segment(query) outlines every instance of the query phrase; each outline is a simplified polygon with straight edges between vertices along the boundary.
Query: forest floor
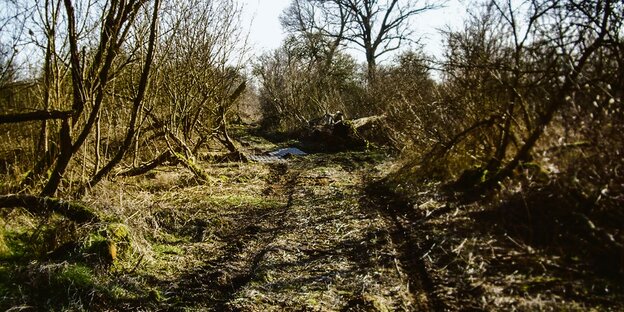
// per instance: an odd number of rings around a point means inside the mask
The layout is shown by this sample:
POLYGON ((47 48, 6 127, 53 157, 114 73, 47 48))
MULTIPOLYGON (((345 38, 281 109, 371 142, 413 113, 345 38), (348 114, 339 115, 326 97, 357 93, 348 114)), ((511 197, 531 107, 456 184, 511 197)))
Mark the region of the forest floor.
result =
MULTIPOLYGON (((578 267, 564 267, 560 258, 526 245, 504 232, 475 204, 464 204, 440 194, 436 185, 423 185, 416 200, 404 201, 376 182, 388 172, 394 161, 382 151, 351 151, 336 153, 318 153, 274 163, 199 162, 211 179, 207 182, 197 182, 191 172, 181 167, 162 167, 144 176, 103 182, 83 200, 114 218, 114 222, 127 226, 128 246, 121 248, 118 263, 92 265, 70 259, 45 259, 13 255, 0 262, 0 309, 31 310, 51 308, 61 310, 269 311, 432 311, 455 310, 624 310, 622 285, 610 279, 583 274, 578 267)), ((6 245, 15 247, 17 239, 29 237, 31 244, 42 227, 19 210, 3 214, 6 245)), ((245 136, 242 142, 258 153, 274 150, 281 147, 259 137, 245 136)))
POLYGON ((225 184, 221 187, 197 186, 181 190, 174 195, 178 201, 170 210, 163 206, 172 201, 160 200, 160 220, 170 220, 164 227, 169 228, 175 237, 190 236, 182 242, 166 242, 178 251, 157 255, 156 266, 169 269, 167 273, 157 277, 155 286, 165 299, 154 308, 253 311, 284 310, 376 310, 380 311, 426 309, 430 303, 417 278, 401 260, 404 251, 392 238, 392 226, 376 209, 365 204, 363 197, 364 176, 370 172, 371 156, 362 153, 328 155, 318 154, 274 164, 229 164, 211 170, 213 175, 218 171, 225 184))

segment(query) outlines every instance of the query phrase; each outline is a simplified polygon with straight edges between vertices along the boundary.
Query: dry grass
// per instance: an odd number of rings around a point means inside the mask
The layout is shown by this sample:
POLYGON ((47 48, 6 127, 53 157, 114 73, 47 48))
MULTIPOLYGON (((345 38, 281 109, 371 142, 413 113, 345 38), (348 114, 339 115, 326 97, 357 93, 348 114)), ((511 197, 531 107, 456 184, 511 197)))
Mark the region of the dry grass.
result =
POLYGON ((608 250, 597 259, 590 255, 601 247, 586 244, 591 237, 585 228, 573 218, 574 200, 570 198, 560 201, 556 190, 546 190, 541 192, 517 187, 477 201, 464 201, 455 194, 442 191, 439 184, 422 185, 414 188, 406 187, 403 194, 408 194, 409 203, 402 201, 397 204, 391 214, 406 230, 406 239, 418 246, 417 257, 421 258, 431 284, 432 298, 439 303, 442 309, 455 310, 560 311, 623 310, 624 294, 619 273, 606 267, 609 260, 617 255, 617 250, 608 250))
POLYGON ((202 260, 199 256, 203 247, 210 247, 212 239, 211 235, 221 227, 228 226, 228 220, 219 215, 224 211, 250 206, 269 207, 277 204, 277 199, 267 198, 262 194, 269 169, 257 164, 203 164, 211 178, 208 183, 198 183, 190 172, 180 167, 167 167, 158 169, 143 177, 126 178, 102 182, 81 200, 97 210, 104 220, 101 224, 89 224, 70 231, 67 223, 57 216, 40 218, 29 214, 23 210, 3 210, 0 219, 1 246, 0 275, 7 278, 0 285, 1 308, 46 306, 45 299, 55 287, 67 288, 67 297, 53 306, 65 309, 90 309, 108 305, 129 306, 153 301, 155 294, 161 295, 154 281, 170 279, 189 267, 197 266, 202 260), (111 263, 103 259, 92 261, 89 254, 94 247, 112 241, 110 229, 120 227, 127 231, 122 241, 116 242, 117 252, 115 260, 111 263), (61 276, 68 270, 72 272, 78 270, 87 282, 81 283, 76 287, 48 283, 46 276, 61 276), (65 244, 81 249, 81 254, 74 254, 73 249, 65 251, 61 247, 65 244), (21 264, 33 260, 37 262, 26 268, 21 264), (61 254, 59 259, 52 259, 50 254, 61 254), (42 282, 22 284, 29 280, 42 282), (17 293, 15 285, 21 285, 17 293))
MULTIPOLYGON (((162 167, 143 176, 102 181, 82 199, 103 216, 103 222, 77 228, 74 234, 61 239, 52 246, 42 246, 39 252, 25 255, 36 262, 26 267, 18 263, 25 258, 21 255, 0 266, 0 273, 9 283, 0 283, 0 295, 7 299, 1 308, 44 307, 46 296, 60 296, 51 289, 66 289, 67 295, 53 306, 58 309, 133 309, 256 310, 308 309, 325 310, 412 310, 418 307, 418 291, 409 287, 411 278, 398 259, 398 246, 394 245, 385 219, 362 199, 363 176, 380 172, 369 170, 381 157, 366 153, 338 153, 290 160, 288 164, 226 163, 199 162, 209 177, 207 182, 197 181, 191 172, 182 167, 162 167), (124 228, 124 238, 115 241, 119 252, 113 262, 100 259, 66 254, 59 260, 45 256, 64 243, 76 243, 81 251, 98 252, 97 246, 108 246, 118 228, 124 228), (10 288, 17 284, 27 292, 17 293, 10 288)), ((4 215, 6 233, 25 233, 18 237, 13 235, 10 242, 19 242, 33 236, 42 223, 54 233, 62 233, 67 226, 31 216, 15 210, 13 215, 4 215)), ((245 137, 251 148, 266 150, 277 147, 257 137, 245 137)))
MULTIPOLYGON (((364 310, 368 311, 457 310, 555 310, 622 309, 622 289, 615 279, 596 273, 587 258, 574 252, 577 241, 564 242, 573 235, 560 238, 543 229, 557 228, 556 220, 569 224, 556 213, 558 205, 546 205, 539 199, 546 196, 512 185, 498 195, 475 202, 464 202, 457 194, 441 192, 439 183, 412 180, 414 172, 403 171, 392 181, 394 190, 411 201, 384 191, 380 184, 366 185, 392 169, 393 162, 379 162, 385 155, 362 152, 312 155, 278 164, 199 162, 210 179, 200 182, 184 167, 162 167, 144 176, 103 181, 82 199, 105 217, 102 223, 76 227, 58 216, 35 217, 20 209, 2 211, 0 238, 0 308, 47 308, 46 298, 59 297, 52 308, 76 310, 120 310, 137 309, 160 310, 364 310), (118 251, 115 261, 108 261, 101 247, 115 241, 118 251), (80 253, 56 252, 72 242, 79 247, 80 253), (549 233, 552 241, 535 239, 549 233)), ((269 150, 277 147, 261 138, 241 136, 251 149, 269 150)))

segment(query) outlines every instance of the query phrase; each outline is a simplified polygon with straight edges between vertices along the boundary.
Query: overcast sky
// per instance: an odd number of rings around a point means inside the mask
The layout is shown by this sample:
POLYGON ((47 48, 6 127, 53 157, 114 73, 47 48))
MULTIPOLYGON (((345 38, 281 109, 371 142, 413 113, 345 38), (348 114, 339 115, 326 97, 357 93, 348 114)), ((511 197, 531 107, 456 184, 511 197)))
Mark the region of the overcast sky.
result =
MULTIPOLYGON (((244 8, 246 24, 251 26, 250 31, 250 38, 255 48, 255 53, 259 54, 265 51, 277 48, 284 37, 283 31, 279 22, 279 17, 283 10, 287 7, 291 0, 241 0, 245 6, 244 8)), ((460 26, 465 15, 467 4, 467 0, 449 0, 444 8, 424 13, 415 17, 412 23, 418 35, 422 37, 425 51, 432 55, 441 56, 442 46, 442 39, 436 30, 449 25, 456 28, 460 26)), ((354 52, 355 56, 360 60, 364 59, 361 53, 354 52)))

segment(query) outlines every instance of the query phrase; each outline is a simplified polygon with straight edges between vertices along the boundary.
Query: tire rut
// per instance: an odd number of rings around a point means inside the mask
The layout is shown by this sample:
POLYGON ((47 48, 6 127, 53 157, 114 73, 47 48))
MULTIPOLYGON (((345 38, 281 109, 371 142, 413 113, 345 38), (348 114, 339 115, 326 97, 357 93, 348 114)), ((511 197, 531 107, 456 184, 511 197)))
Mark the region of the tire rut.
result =
POLYGON ((404 265, 405 269, 409 276, 411 289, 418 289, 418 291, 413 295, 426 298, 426 309, 432 311, 447 311, 449 307, 437 296, 435 285, 431 277, 426 263, 424 259, 431 245, 418 239, 420 235, 415 227, 420 222, 412 220, 424 220, 424 216, 417 216, 407 203, 376 183, 373 183, 366 188, 366 195, 372 206, 382 213, 392 228, 392 236, 393 240, 398 247, 399 255, 398 259, 404 265))
POLYGON ((173 310, 191 307, 217 311, 313 310, 332 311, 425 311, 435 309, 430 300, 409 256, 408 250, 412 248, 378 209, 375 202, 369 199, 364 189, 362 170, 356 170, 342 159, 326 159, 319 157, 306 162, 294 161, 284 164, 271 164, 270 182, 264 192, 283 199, 281 206, 262 211, 253 209, 228 212, 233 218, 231 231, 221 236, 222 245, 211 255, 207 255, 204 264, 190 271, 178 281, 176 296, 177 304, 169 307, 173 310), (202 306, 193 305, 198 302, 204 302, 202 306))

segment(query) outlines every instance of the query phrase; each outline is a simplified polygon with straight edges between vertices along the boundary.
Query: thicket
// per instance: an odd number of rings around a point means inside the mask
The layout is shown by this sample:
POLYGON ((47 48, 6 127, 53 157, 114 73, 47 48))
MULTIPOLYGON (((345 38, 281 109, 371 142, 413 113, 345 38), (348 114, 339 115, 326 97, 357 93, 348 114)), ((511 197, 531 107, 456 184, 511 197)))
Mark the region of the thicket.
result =
POLYGON ((247 47, 240 24, 241 7, 232 1, 148 1, 75 3, 71 2, 36 1, 26 4, 8 2, 2 4, 8 9, 3 15, 2 38, 14 38, 15 42, 3 42, 0 93, 2 141, 6 143, 1 156, 3 172, 2 193, 17 192, 50 196, 79 197, 108 175, 134 175, 144 173, 166 162, 182 164, 195 169, 194 161, 207 146, 224 147, 232 153, 238 153, 237 147, 228 134, 228 124, 232 118, 231 109, 246 90, 245 64, 247 47))
MULTIPOLYGON (((461 191, 473 198, 494 193, 502 208, 524 205, 527 214, 543 218, 526 227, 559 227, 568 241, 588 249, 593 258, 609 258, 611 271, 622 271, 624 255, 623 206, 624 176, 622 159, 624 45, 622 24, 624 8, 619 1, 495 1, 484 2, 471 12, 462 28, 445 30, 444 57, 432 58, 416 50, 401 53, 390 63, 374 66, 374 75, 369 74, 371 67, 341 66, 334 60, 332 70, 327 70, 292 47, 294 42, 305 46, 310 36, 336 40, 336 8, 333 23, 326 23, 327 17, 306 17, 306 4, 315 2, 296 1, 286 14, 308 22, 295 27, 291 17, 289 25, 294 34, 278 53, 287 56, 279 61, 262 58, 259 67, 265 69, 276 63, 285 66, 271 71, 273 76, 262 75, 260 96, 267 124, 280 124, 282 129, 305 127, 305 121, 322 113, 340 109, 350 118, 378 115, 385 117, 370 141, 402 151, 403 165, 391 180, 400 192, 416 192, 423 183, 442 182, 453 191, 461 191), (433 70, 437 70, 437 78, 433 79, 433 70)), ((540 242, 558 240, 551 238, 534 238, 540 242)), ((324 51, 318 48, 305 51, 324 51)), ((314 9, 324 12, 322 6, 314 9)))
MULTIPOLYGON (((371 116, 382 116, 368 140, 401 152, 404 164, 393 178, 398 191, 416 190, 423 183, 443 181, 454 191, 481 195, 496 192, 494 196, 512 207, 522 201, 525 208, 568 217, 569 232, 578 227, 591 234, 580 239, 585 247, 594 242, 608 250, 613 270, 621 270, 624 253, 624 176, 623 149, 624 113, 621 99, 624 92, 624 6, 620 0, 581 0, 485 1, 472 12, 462 28, 447 30, 443 57, 430 57, 417 49, 405 50, 388 62, 380 63, 378 58, 404 46, 413 31, 408 22, 435 5, 415 6, 414 2, 385 1, 391 5, 379 7, 377 1, 294 1, 281 20, 290 34, 281 47, 257 58, 252 69, 258 84, 256 91, 243 67, 247 64, 239 6, 234 0, 208 1, 39 1, 21 2, 0 0, 4 10, 0 17, 0 176, 0 193, 44 197, 80 198, 105 177, 139 175, 165 163, 183 164, 200 180, 208 179, 195 161, 222 147, 231 159, 246 158, 228 131, 230 122, 243 113, 239 100, 257 97, 264 130, 298 134, 315 118, 340 111, 350 119, 371 116), (346 51, 355 44, 365 51, 366 65, 361 65, 346 51), (550 195, 546 205, 539 200, 550 195)), ((0 206, 13 208, 16 197, 1 197, 0 206)), ((48 209, 61 211, 63 205, 41 204, 48 209)))
MULTIPOLYGON (((255 69, 261 82, 260 96, 266 124, 287 130, 305 126, 307 121, 324 113, 340 110, 352 118, 374 115, 385 115, 383 141, 413 156, 409 167, 418 168, 421 178, 458 179, 461 186, 493 187, 520 170, 529 170, 531 175, 565 175, 579 178, 578 187, 588 188, 579 192, 590 201, 609 191, 616 195, 621 187, 619 179, 622 109, 622 40, 621 3, 610 1, 536 1, 517 3, 506 1, 487 1, 471 14, 462 29, 446 31, 445 57, 435 59, 416 51, 403 52, 387 65, 377 65, 374 80, 350 58, 334 48, 336 35, 326 35, 327 29, 321 27, 297 28, 281 48, 261 57, 255 69), (439 69, 439 79, 432 79, 432 69, 439 69), (585 160, 591 166, 577 166, 585 160)), ((314 17, 305 20, 315 25, 314 17)), ((286 16, 294 15, 291 7, 286 16)))
POLYGON ((189 169, 200 182, 208 178, 196 161, 212 153, 240 159, 239 148, 228 132, 238 100, 246 95, 247 78, 244 69, 247 58, 245 35, 241 27, 241 5, 231 0, 215 1, 104 0, 84 1, 2 1, 0 14, 0 277, 0 307, 8 308, 23 304, 45 309, 88 308, 91 301, 104 302, 93 296, 128 297, 108 287, 114 279, 108 273, 135 271, 151 253, 155 240, 144 217, 134 222, 128 212, 115 211, 88 200, 96 185, 119 176, 142 175, 164 164, 179 164, 189 169), (55 303, 48 300, 65 295, 55 303))
POLYGON ((332 113, 340 111, 351 113, 362 95, 362 81, 357 72, 357 65, 354 59, 348 54, 330 51, 320 36, 309 38, 305 37, 289 36, 280 48, 262 55, 255 64, 254 73, 260 81, 259 99, 261 110, 263 115, 262 122, 263 127, 268 131, 289 132, 296 132, 307 125, 310 120, 321 116, 326 113, 332 113))

